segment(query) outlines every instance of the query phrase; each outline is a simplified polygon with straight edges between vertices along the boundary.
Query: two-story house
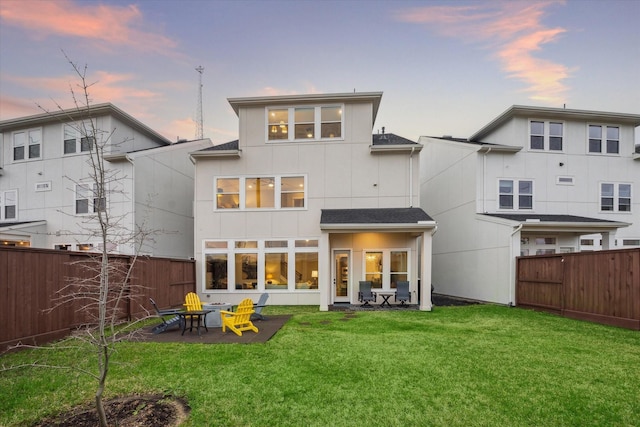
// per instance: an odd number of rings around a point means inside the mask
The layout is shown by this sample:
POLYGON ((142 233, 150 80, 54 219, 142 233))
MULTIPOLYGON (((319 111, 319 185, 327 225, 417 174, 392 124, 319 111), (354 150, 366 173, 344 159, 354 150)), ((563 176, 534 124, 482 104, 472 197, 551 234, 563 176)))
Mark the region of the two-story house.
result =
POLYGON ((634 152, 634 132, 640 121, 640 115, 552 108, 513 106, 467 139, 421 137, 418 142, 425 145, 421 153, 421 202, 438 223, 438 232, 433 241, 433 285, 438 293, 506 304, 515 304, 515 256, 568 252, 584 250, 640 247, 640 156, 634 152))
POLYGON ((131 255, 136 249, 131 238, 142 229, 149 234, 141 250, 142 254, 186 258, 193 256, 193 223, 192 198, 194 181, 192 164, 188 152, 212 145, 208 139, 174 144, 112 104, 97 104, 85 110, 72 109, 0 121, 0 244, 66 250, 92 251, 98 247, 100 240, 91 230, 91 216, 101 209, 107 207, 116 227, 109 251, 131 255), (104 146, 106 177, 106 201, 96 197, 96 183, 92 178, 93 169, 88 162, 94 143, 104 146))
POLYGON ((236 303, 247 297, 257 299, 260 293, 269 292, 270 303, 288 305, 318 305, 322 311, 337 303, 357 303, 359 281, 371 281, 374 290, 392 292, 398 280, 410 280, 412 303, 424 310, 431 310, 431 237, 436 224, 419 206, 419 155, 422 145, 392 134, 372 133, 382 96, 382 92, 362 93, 349 93, 233 98, 228 100, 239 119, 239 139, 192 153, 195 164, 195 254, 199 292, 204 301, 236 303))

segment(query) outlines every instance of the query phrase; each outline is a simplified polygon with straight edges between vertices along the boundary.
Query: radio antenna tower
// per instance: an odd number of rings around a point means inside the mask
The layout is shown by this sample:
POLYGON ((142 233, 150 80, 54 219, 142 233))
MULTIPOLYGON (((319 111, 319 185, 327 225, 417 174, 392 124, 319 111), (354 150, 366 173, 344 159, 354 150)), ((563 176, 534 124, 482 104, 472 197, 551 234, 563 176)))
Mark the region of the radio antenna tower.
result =
POLYGON ((198 98, 197 110, 196 119, 196 132, 195 139, 203 139, 203 125, 202 92, 202 76, 204 69, 201 65, 194 69, 199 73, 198 98))

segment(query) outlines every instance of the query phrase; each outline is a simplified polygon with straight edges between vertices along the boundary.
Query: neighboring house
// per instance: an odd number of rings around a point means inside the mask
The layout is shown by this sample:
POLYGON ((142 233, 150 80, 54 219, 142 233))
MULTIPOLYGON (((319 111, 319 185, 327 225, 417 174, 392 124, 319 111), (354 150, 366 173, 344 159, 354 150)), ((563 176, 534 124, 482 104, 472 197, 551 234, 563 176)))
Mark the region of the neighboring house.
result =
POLYGON ((634 130, 640 123, 640 115, 537 107, 513 106, 468 139, 421 137, 418 141, 425 146, 421 153, 421 206, 430 212, 438 223, 438 230, 433 243, 433 292, 504 304, 515 304, 515 258, 520 255, 533 255, 599 249, 640 247, 640 155, 634 151, 634 130))
POLYGON ((68 110, 0 121, 0 244, 66 250, 95 251, 100 245, 100 239, 91 235, 90 219, 105 203, 120 235, 108 249, 115 253, 131 254, 135 251, 133 243, 124 241, 140 228, 153 232, 140 251, 149 255, 187 258, 193 256, 193 215, 192 211, 193 167, 188 152, 212 145, 208 139, 174 144, 112 104, 96 104, 86 111, 68 110), (95 184, 91 178, 92 169, 88 162, 94 134, 98 143, 104 143, 107 174, 106 201, 94 197, 95 184))
POLYGON ((322 311, 337 303, 358 303, 359 281, 370 280, 375 291, 392 291, 398 280, 410 280, 413 304, 419 303, 422 310, 431 310, 431 236, 436 224, 419 206, 419 144, 392 134, 371 134, 383 93, 348 93, 238 98, 227 100, 239 118, 239 139, 192 153, 196 165, 195 214, 195 252, 199 293, 205 301, 236 303, 247 296, 256 300, 264 291, 270 294, 269 304, 318 305, 322 311))

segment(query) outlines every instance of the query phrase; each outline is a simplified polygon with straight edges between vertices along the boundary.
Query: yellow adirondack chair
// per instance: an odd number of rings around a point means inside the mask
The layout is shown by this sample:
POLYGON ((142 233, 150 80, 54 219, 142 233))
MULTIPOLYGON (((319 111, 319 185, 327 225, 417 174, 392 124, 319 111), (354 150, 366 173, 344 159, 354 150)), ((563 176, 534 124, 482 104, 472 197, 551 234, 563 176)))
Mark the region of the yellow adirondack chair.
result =
POLYGON ((257 327, 254 326, 250 319, 251 314, 255 312, 253 308, 253 301, 248 298, 241 301, 235 312, 225 311, 220 311, 222 326, 222 331, 225 332, 227 327, 238 336, 242 336, 242 332, 251 330, 257 333, 259 331, 257 327))
POLYGON ((190 292, 186 295, 185 299, 185 303, 184 305, 186 309, 186 311, 201 311, 202 309, 202 303, 197 294, 192 292, 190 292))

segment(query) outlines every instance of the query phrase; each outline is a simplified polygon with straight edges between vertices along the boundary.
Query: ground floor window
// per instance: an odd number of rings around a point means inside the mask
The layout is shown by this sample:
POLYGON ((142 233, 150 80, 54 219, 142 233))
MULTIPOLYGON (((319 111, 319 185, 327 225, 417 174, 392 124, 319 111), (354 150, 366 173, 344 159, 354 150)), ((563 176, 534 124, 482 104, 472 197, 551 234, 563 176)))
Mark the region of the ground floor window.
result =
POLYGON ((281 239, 279 240, 213 240, 204 242, 204 250, 205 290, 280 290, 284 291, 318 289, 318 239, 281 239))
POLYGON ((405 249, 396 250, 394 249, 387 249, 385 250, 366 250, 364 253, 363 268, 365 280, 371 282, 372 288, 381 289, 395 289, 398 281, 404 281, 408 280, 409 274, 409 251, 405 249))
POLYGON ((521 239, 521 247, 520 256, 554 254, 557 252, 557 241, 556 237, 548 236, 523 236, 521 239))

